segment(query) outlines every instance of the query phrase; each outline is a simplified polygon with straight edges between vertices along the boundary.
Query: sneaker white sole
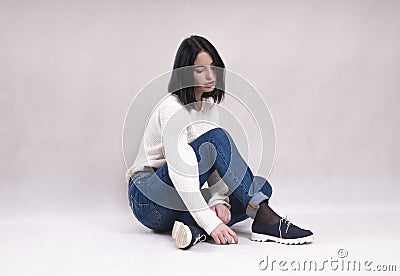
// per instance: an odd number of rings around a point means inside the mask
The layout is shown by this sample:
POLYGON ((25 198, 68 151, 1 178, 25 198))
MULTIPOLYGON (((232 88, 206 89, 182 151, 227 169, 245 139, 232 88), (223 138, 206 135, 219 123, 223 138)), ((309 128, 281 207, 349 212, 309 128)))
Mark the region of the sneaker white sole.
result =
POLYGON ((187 247, 190 243, 192 239, 192 235, 190 230, 188 226, 187 226, 181 222, 177 221, 175 221, 172 231, 172 236, 175 241, 176 246, 179 248, 183 248, 187 247))
POLYGON ((250 239, 254 241, 264 242, 269 241, 273 241, 278 243, 291 245, 295 244, 299 244, 310 243, 313 241, 314 237, 313 235, 308 236, 300 238, 292 239, 287 239, 271 236, 263 234, 256 233, 252 232, 251 235, 250 239))

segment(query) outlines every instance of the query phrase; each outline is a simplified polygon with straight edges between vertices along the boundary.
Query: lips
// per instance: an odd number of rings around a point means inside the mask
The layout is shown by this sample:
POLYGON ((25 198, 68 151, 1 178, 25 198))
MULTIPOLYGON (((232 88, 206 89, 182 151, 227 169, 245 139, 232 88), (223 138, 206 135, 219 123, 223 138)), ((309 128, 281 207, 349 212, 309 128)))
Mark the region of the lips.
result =
POLYGON ((205 86, 209 86, 210 87, 215 85, 215 81, 211 81, 213 82, 206 83, 205 86))

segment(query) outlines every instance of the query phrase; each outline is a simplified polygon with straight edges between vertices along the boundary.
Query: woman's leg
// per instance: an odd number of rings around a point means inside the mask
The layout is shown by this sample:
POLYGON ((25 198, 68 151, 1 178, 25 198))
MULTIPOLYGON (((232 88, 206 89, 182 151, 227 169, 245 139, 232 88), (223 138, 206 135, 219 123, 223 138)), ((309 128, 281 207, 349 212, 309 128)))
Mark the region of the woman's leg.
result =
POLYGON ((231 214, 231 219, 227 224, 229 227, 237 223, 245 220, 249 218, 250 217, 246 214, 246 210, 243 206, 242 202, 240 202, 238 198, 233 194, 229 196, 229 202, 231 206, 230 210, 231 214))
POLYGON ((235 215, 229 224, 231 225, 242 219, 243 209, 245 209, 245 214, 253 219, 251 240, 264 241, 271 240, 282 243, 295 244, 309 242, 313 241, 313 232, 300 228, 275 213, 268 204, 268 200, 272 193, 272 188, 266 179, 260 176, 254 176, 252 172, 240 154, 233 140, 230 136, 228 132, 221 128, 216 128, 202 135, 190 144, 196 153, 199 164, 199 170, 203 169, 204 171, 212 165, 217 171, 227 185, 229 189, 228 195, 233 195, 232 199, 242 204, 234 204, 238 207, 232 208, 232 213, 235 215))
MULTIPOLYGON (((270 237, 271 232, 276 236, 275 222, 279 219, 279 233, 280 237, 277 241, 282 242, 281 227, 282 220, 268 205, 268 200, 272 193, 272 188, 266 179, 260 176, 254 176, 252 172, 240 154, 235 144, 229 134, 221 128, 215 128, 205 133, 190 143, 197 157, 199 171, 200 189, 215 169, 229 189, 227 196, 231 195, 236 202, 235 207, 231 210, 234 216, 229 225, 231 225, 248 217, 255 219, 252 226, 253 234, 259 234, 270 237)), ((140 192, 137 200, 139 208, 134 208, 135 216, 139 218, 144 216, 140 214, 141 210, 156 219, 156 223, 148 224, 151 229, 158 231, 170 231, 175 220, 182 219, 189 224, 196 224, 174 188, 168 173, 168 163, 155 172, 147 175, 140 185, 135 185, 140 192)), ((289 234, 291 240, 295 236, 312 236, 311 231, 306 231, 293 225, 294 231, 289 234)), ((291 224, 286 219, 286 233, 291 224)))
MULTIPOLYGON (((231 225, 248 217, 254 218, 261 202, 266 200, 272 195, 272 187, 265 178, 258 176, 254 176, 252 172, 240 154, 234 142, 227 132, 221 128, 215 128, 205 133, 190 143, 196 155, 199 166, 199 177, 200 187, 203 186, 210 175, 216 169, 229 189, 228 196, 232 193, 235 204, 232 207, 233 219, 231 225)), ((143 220, 145 225, 154 230, 159 231, 167 231, 171 230, 174 220, 180 219, 184 222, 191 225, 195 224, 194 220, 186 208, 183 202, 173 187, 173 183, 168 174, 168 164, 165 164, 155 172, 150 171, 142 174, 138 177, 136 201, 132 201, 137 204, 135 216, 143 220), (147 222, 140 213, 142 210, 147 215, 151 214, 158 223, 146 224, 147 222)))
POLYGON ((162 217, 155 203, 142 194, 137 187, 140 185, 147 173, 139 172, 132 176, 129 182, 128 197, 130 206, 133 213, 136 218, 145 226, 151 229, 159 229, 162 225, 161 226, 162 217))
MULTIPOLYGON (((190 143, 196 154, 199 164, 199 172, 206 171, 211 167, 211 170, 216 169, 222 179, 229 189, 227 196, 232 195, 242 204, 235 207, 239 208, 242 207, 246 215, 254 219, 259 208, 261 202, 269 199, 272 193, 272 188, 268 181, 263 177, 259 176, 254 176, 251 170, 239 152, 233 140, 226 130, 219 128, 215 128, 205 133, 190 143)), ((242 213, 238 209, 238 214, 242 213)))
MULTIPOLYGON (((175 189, 168 173, 168 165, 167 163, 155 171, 150 168, 146 171, 136 173, 132 177, 129 186, 129 202, 134 215, 142 224, 151 229, 158 232, 162 232, 171 231, 175 221, 178 220, 187 225, 198 226, 175 189)), ((211 173, 211 170, 199 176, 200 186, 203 186, 211 173)), ((206 198, 207 190, 201 190, 206 198)))

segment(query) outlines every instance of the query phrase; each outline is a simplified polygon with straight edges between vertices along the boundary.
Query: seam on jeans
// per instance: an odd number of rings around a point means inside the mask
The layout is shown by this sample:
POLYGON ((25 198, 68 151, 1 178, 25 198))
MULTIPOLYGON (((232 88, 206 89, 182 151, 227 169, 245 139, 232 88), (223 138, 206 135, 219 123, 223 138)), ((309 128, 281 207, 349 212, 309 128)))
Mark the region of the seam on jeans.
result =
MULTIPOLYGON (((240 185, 241 181, 239 181, 232 169, 230 167, 221 151, 219 150, 217 144, 213 138, 214 137, 210 137, 209 141, 207 141, 205 142, 209 142, 213 144, 215 149, 220 155, 221 156, 223 161, 227 167, 227 171, 231 174, 234 180, 237 184, 235 188, 236 189, 232 191, 233 194, 233 191, 237 190, 238 186, 240 185)), ((247 195, 249 194, 249 190, 247 190, 245 185, 242 185, 242 200, 244 196, 244 191, 247 195)), ((224 133, 227 137, 230 145, 231 147, 231 140, 229 135, 221 128, 224 132, 224 133)), ((201 143, 198 148, 203 144, 204 143, 201 143)), ((231 153, 232 151, 232 146, 231 148, 231 153)), ((231 160, 232 162, 232 157, 231 160)))
POLYGON ((142 182, 141 177, 142 177, 144 173, 142 171, 138 171, 140 172, 137 172, 133 175, 131 177, 133 183, 136 184, 140 184, 142 182))
POLYGON ((141 174, 137 179, 137 186, 139 186, 145 182, 148 178, 152 177, 155 172, 141 172, 141 174))
POLYGON ((237 180, 237 179, 235 175, 232 170, 231 168, 230 170, 230 166, 226 161, 226 160, 223 155, 222 152, 217 149, 217 148, 216 146, 216 150, 219 154, 220 153, 221 156, 223 160, 227 167, 227 170, 229 170, 235 181, 239 184, 241 183, 237 180))
POLYGON ((150 203, 150 208, 151 208, 153 213, 157 218, 157 223, 158 227, 161 225, 162 215, 158 210, 155 205, 156 204, 150 203))
MULTIPOLYGON (((217 152, 220 153, 221 156, 224 162, 227 166, 229 171, 233 177, 236 182, 240 185, 240 181, 236 180, 238 179, 235 175, 232 169, 231 169, 229 164, 227 163, 225 158, 224 157, 224 156, 221 151, 219 151, 217 146, 216 145, 216 144, 213 139, 210 139, 213 143, 217 152)), ((246 189, 245 185, 242 185, 243 190, 248 194, 248 190, 246 189)), ((238 187, 237 185, 236 188, 238 187)))
POLYGON ((141 203, 137 200, 134 198, 133 197, 134 203, 135 208, 136 206, 134 213, 139 221, 146 221, 146 218, 143 219, 140 215, 136 208, 141 209, 145 208, 149 208, 151 212, 152 212, 156 219, 156 226, 159 227, 160 227, 162 218, 162 214, 157 210, 156 206, 152 203, 141 203))
POLYGON ((134 200, 132 195, 130 193, 129 198, 129 205, 132 211, 134 212, 134 200))

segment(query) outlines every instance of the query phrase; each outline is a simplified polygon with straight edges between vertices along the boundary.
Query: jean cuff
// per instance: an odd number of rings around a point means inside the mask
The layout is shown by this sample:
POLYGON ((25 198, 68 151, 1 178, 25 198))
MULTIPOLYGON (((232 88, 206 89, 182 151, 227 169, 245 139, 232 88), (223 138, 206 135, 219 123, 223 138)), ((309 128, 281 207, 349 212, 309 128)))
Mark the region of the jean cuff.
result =
POLYGON ((261 192, 257 192, 251 199, 247 206, 246 210, 246 214, 251 218, 254 219, 258 210, 260 206, 258 205, 263 201, 268 199, 270 198, 261 192))

